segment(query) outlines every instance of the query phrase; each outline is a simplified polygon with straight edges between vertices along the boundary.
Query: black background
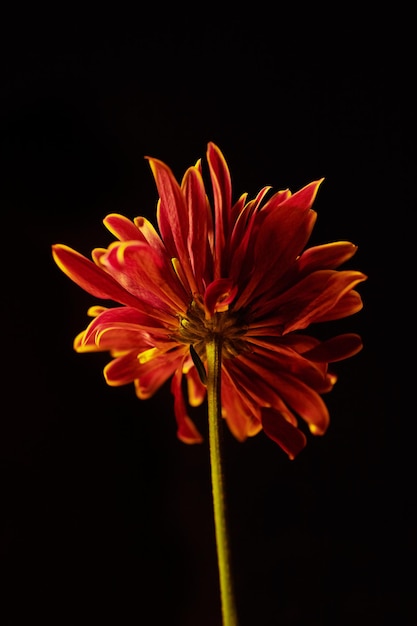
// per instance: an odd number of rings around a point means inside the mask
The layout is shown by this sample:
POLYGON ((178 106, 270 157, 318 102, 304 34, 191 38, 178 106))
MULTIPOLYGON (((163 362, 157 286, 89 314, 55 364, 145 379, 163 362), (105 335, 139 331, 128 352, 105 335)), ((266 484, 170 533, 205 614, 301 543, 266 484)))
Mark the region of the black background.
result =
MULTIPOLYGON (((63 242, 88 255, 93 247, 108 245, 112 238, 100 222, 111 211, 154 219, 157 195, 145 154, 166 161, 178 177, 205 152, 208 140, 219 144, 230 166, 235 199, 246 190, 251 198, 265 185, 296 190, 316 178, 326 177, 315 202, 318 218, 311 244, 346 239, 360 246, 349 266, 370 276, 359 288, 365 303, 363 311, 337 325, 337 330, 360 332, 365 348, 359 355, 337 366, 339 381, 327 399, 332 423, 324 438, 309 437, 308 446, 293 463, 263 433, 241 445, 225 432, 226 473, 232 549, 240 626, 416 626, 417 618, 415 587, 416 531, 414 412, 411 354, 414 332, 412 264, 415 162, 413 129, 415 64, 411 17, 400 12, 374 15, 368 20, 351 12, 301 14, 266 13, 259 7, 228 15, 210 5, 168 15, 162 6, 137 15, 41 11, 6 16, 1 41, 1 171, 3 356, 1 430, 1 584, 0 623, 4 626, 22 626, 36 621, 48 626, 167 624, 171 626, 220 626, 220 615, 207 445, 185 446, 176 439, 172 400, 168 385, 149 401, 136 400, 133 387, 107 388, 102 375, 107 355, 76 355, 71 348, 74 336, 87 325, 86 309, 96 301, 66 278, 52 262, 50 244, 63 242)), ((204 408, 191 413, 206 433, 204 408)))

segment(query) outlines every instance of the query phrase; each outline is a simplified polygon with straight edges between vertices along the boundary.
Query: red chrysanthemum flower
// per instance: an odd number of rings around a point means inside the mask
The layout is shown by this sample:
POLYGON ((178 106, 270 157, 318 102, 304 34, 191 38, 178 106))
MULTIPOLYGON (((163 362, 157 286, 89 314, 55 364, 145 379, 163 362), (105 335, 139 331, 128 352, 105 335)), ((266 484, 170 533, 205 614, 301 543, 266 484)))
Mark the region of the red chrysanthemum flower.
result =
POLYGON ((312 182, 293 194, 287 189, 268 196, 269 187, 264 188, 250 201, 245 193, 233 204, 230 174, 225 159, 217 146, 209 142, 207 152, 213 210, 204 184, 201 160, 187 170, 181 183, 177 182, 170 168, 160 160, 149 158, 159 195, 157 214, 159 233, 145 217, 137 217, 132 221, 121 215, 110 213, 103 222, 117 240, 106 249, 98 248, 92 251, 93 262, 65 245, 53 245, 53 256, 59 267, 77 284, 95 297, 121 304, 111 309, 95 305, 88 312, 95 319, 75 338, 74 347, 79 352, 109 351, 113 358, 104 370, 105 380, 112 386, 134 383, 138 398, 150 398, 170 377, 179 438, 186 443, 198 443, 203 439, 188 414, 182 383, 185 376, 190 406, 198 406, 205 398, 205 345, 215 335, 221 339, 222 351, 221 394, 222 414, 234 436, 241 441, 263 429, 293 459, 305 445, 306 437, 297 426, 299 417, 306 421, 312 434, 323 434, 329 425, 329 414, 321 395, 331 390, 337 377, 329 369, 329 363, 346 359, 362 349, 361 338, 355 334, 343 334, 323 342, 302 332, 311 324, 343 318, 361 310, 363 301, 354 286, 367 278, 362 272, 336 269, 355 254, 357 247, 346 240, 305 249, 317 215, 311 208, 322 179, 312 182))

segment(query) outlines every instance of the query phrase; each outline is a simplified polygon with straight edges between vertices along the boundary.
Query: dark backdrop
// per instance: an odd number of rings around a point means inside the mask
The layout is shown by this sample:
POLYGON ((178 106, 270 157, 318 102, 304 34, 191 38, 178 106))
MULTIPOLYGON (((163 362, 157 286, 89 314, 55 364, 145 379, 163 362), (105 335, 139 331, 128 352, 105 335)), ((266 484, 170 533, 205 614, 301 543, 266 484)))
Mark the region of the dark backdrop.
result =
MULTIPOLYGON (((295 190, 317 178, 325 177, 314 207, 319 212, 312 243, 343 239, 354 241, 360 248, 349 266, 367 273, 370 279, 359 287, 365 303, 363 311, 340 324, 340 330, 360 332, 365 348, 359 355, 337 366, 339 381, 327 400, 332 422, 325 438, 309 438, 308 446, 293 463, 263 433, 241 445, 225 433, 228 501, 240 626, 416 626, 417 620, 415 589, 416 529, 414 419, 412 367, 402 363, 413 347, 411 236, 415 170, 412 128, 414 67, 408 15, 374 15, 368 24, 357 14, 299 15, 266 14, 259 8, 224 16, 213 8, 168 15, 162 7, 145 15, 45 13, 37 7, 36 12, 5 16, 1 44, 1 156, 3 363, 2 370, 0 564, 2 576, 0 622, 4 626, 22 626, 36 621, 47 626, 165 623, 174 626, 220 626, 220 618, 207 445, 188 447, 176 440, 172 401, 168 386, 147 402, 135 399, 133 387, 107 388, 102 375, 107 355, 76 355, 72 349, 73 337, 87 325, 86 309, 96 301, 66 278, 52 262, 50 244, 63 242, 84 253, 111 242, 101 220, 109 212, 154 217, 157 195, 145 154, 165 160, 178 177, 205 152, 208 140, 219 144, 231 168, 235 199, 246 190, 253 197, 264 185, 295 190)), ((205 433, 204 409, 192 411, 205 433)))

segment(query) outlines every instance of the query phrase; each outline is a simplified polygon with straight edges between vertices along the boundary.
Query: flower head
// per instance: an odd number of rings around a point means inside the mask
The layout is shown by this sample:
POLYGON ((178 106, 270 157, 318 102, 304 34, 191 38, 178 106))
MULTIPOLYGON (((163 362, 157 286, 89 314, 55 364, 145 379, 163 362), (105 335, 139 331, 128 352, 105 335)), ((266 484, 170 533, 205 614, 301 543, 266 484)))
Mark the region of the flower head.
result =
POLYGON ((340 319, 355 313, 363 307, 355 286, 367 277, 359 271, 336 269, 355 254, 357 247, 350 242, 342 241, 306 248, 317 216, 312 206, 322 179, 310 183, 295 193, 285 190, 272 193, 270 187, 263 187, 252 200, 244 193, 233 203, 230 173, 223 154, 215 144, 208 143, 207 160, 211 188, 206 191, 201 160, 188 169, 179 183, 170 168, 160 160, 149 158, 159 196, 157 211, 158 230, 144 217, 137 217, 132 221, 120 214, 109 214, 103 223, 117 239, 106 248, 92 250, 92 261, 65 245, 57 244, 52 247, 54 259, 63 272, 95 298, 114 301, 118 306, 94 306, 88 311, 93 321, 75 338, 74 347, 77 352, 108 351, 112 358, 104 370, 105 380, 113 387, 133 382, 138 398, 149 398, 170 378, 179 438, 186 443, 202 442, 202 438, 188 413, 182 385, 185 377, 189 405, 196 406, 205 400, 206 343, 215 336, 222 342, 221 413, 234 436, 242 441, 262 430, 294 458, 306 444, 306 437, 298 425, 298 419, 304 420, 313 434, 322 435, 329 425, 329 414, 321 395, 332 389, 338 377, 329 370, 329 364, 355 355, 363 345, 357 334, 344 334, 322 341, 303 332, 312 324, 340 319))

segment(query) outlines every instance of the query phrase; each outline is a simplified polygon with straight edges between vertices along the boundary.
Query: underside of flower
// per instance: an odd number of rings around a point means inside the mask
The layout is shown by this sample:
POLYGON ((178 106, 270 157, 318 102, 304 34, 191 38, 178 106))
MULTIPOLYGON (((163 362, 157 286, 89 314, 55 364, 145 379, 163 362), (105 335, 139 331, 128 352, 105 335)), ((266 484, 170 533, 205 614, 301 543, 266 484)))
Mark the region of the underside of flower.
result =
POLYGON ((367 278, 363 273, 352 270, 339 271, 338 267, 354 255, 358 247, 346 240, 306 248, 317 214, 312 208, 321 180, 314 181, 293 194, 287 188, 266 197, 271 187, 265 187, 251 200, 243 193, 233 205, 231 178, 224 156, 215 144, 208 143, 207 157, 211 186, 211 195, 206 189, 200 160, 187 170, 181 182, 177 181, 169 167, 157 159, 149 158, 159 196, 157 207, 158 232, 145 217, 131 219, 112 213, 103 222, 117 239, 106 248, 94 248, 91 261, 65 245, 53 245, 53 256, 59 267, 76 283, 95 297, 117 303, 115 308, 94 307, 94 319, 73 343, 78 352, 108 351, 112 358, 104 371, 106 381, 113 386, 134 383, 138 398, 149 398, 170 378, 179 438, 189 444, 203 440, 187 413, 182 382, 186 377, 190 405, 197 406, 206 396, 207 346, 217 345, 221 359, 221 412, 233 434, 240 442, 262 430, 294 458, 305 445, 305 436, 298 428, 298 418, 304 420, 313 434, 324 434, 329 424, 328 412, 321 396, 331 390, 338 378, 328 365, 352 356, 362 349, 360 335, 349 333, 321 341, 304 332, 310 325, 344 318, 361 310, 363 301, 354 287, 367 278))
POLYGON ((235 357, 248 348, 244 338, 246 331, 243 310, 236 313, 230 311, 216 312, 208 319, 200 305, 193 301, 185 316, 180 318, 180 327, 177 339, 182 342, 192 346, 200 359, 204 362, 206 353, 206 345, 216 337, 221 343, 223 358, 235 357))

